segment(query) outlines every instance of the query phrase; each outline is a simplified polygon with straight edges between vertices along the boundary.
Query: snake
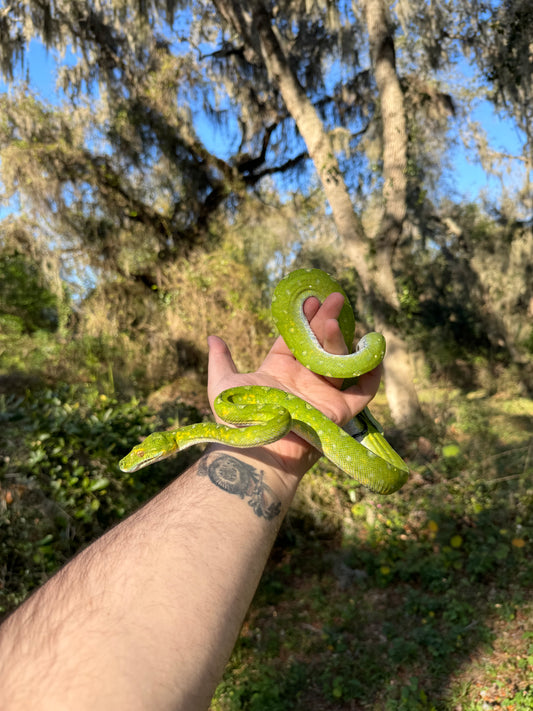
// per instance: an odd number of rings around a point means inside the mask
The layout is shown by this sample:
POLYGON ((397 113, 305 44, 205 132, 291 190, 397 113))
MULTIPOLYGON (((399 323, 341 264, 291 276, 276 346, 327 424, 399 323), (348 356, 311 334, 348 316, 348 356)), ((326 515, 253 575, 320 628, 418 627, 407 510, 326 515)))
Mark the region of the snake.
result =
MULTIPOLYGON (((311 445, 347 475, 372 491, 381 494, 390 494, 400 489, 408 478, 408 466, 385 438, 382 427, 366 407, 343 427, 338 426, 319 410, 298 396, 277 388, 257 385, 244 385, 227 389, 216 397, 213 404, 215 412, 224 423, 210 421, 184 426, 173 430, 153 432, 131 450, 118 464, 123 472, 132 472, 168 457, 191 446, 211 442, 238 448, 249 448, 273 443, 292 431, 311 445)), ((355 316, 345 291, 337 281, 323 270, 313 268, 293 270, 277 284, 272 295, 271 310, 274 322, 290 351, 301 364, 315 373, 328 378, 353 379, 377 367, 385 356, 386 344, 382 334, 375 332, 365 334, 352 351, 355 329, 355 316), (303 310, 304 302, 312 295, 322 302, 333 291, 344 295, 344 303, 338 318, 339 326, 349 352, 345 355, 335 355, 324 350, 312 330, 303 310)))

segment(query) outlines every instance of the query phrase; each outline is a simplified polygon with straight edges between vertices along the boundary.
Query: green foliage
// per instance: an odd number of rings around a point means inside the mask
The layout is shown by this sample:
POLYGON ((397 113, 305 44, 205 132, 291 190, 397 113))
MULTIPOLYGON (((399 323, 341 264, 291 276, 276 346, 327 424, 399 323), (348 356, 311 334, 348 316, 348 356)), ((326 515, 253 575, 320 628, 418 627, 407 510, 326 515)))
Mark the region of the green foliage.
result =
POLYGON ((506 220, 497 221, 474 204, 450 204, 442 208, 443 216, 431 235, 432 244, 426 239, 414 241, 412 253, 403 255, 399 291, 402 314, 402 331, 408 334, 412 349, 425 353, 426 364, 437 377, 445 375, 469 389, 483 381, 483 373, 489 373, 494 384, 497 368, 518 361, 522 363, 531 363, 530 341, 531 331, 528 315, 533 294, 530 267, 533 257, 533 233, 531 228, 515 222, 510 215, 506 220))
MULTIPOLYGON (((22 396, 0 396, 0 452, 0 557, 2 564, 0 583, 0 612, 9 610, 76 552, 158 491, 176 472, 176 464, 161 465, 133 476, 120 472, 116 462, 153 427, 168 424, 154 421, 153 415, 135 400, 123 404, 91 387, 62 386, 54 390, 39 391, 22 396)), ((182 457, 177 467, 186 466, 191 459, 182 457)), ((189 412, 193 420, 198 416, 189 412)))
MULTIPOLYGON (((516 640, 516 631, 531 612, 528 594, 533 585, 531 509, 531 402, 525 399, 506 400, 474 392, 464 398, 459 391, 431 390, 427 408, 439 427, 424 457, 412 442, 403 446, 413 470, 412 482, 397 495, 387 498, 370 496, 322 464, 305 478, 292 511, 283 527, 269 567, 212 707, 216 710, 348 708, 358 704, 379 711, 403 709, 451 711, 451 698, 460 698, 464 708, 477 709, 477 688, 464 691, 463 666, 481 650, 487 656, 499 644, 510 650, 505 667, 495 659, 491 673, 497 679, 512 677, 516 683, 504 700, 525 711, 531 640, 516 640)), ((136 401, 122 402, 112 396, 114 380, 101 379, 101 386, 68 386, 7 396, 1 399, 0 464, 0 608, 7 612, 81 548, 146 500, 191 461, 182 457, 127 476, 117 469, 117 460, 141 437, 172 422, 159 420, 136 401)), ((158 307, 171 318, 186 318, 174 312, 182 294, 193 294, 198 305, 205 301, 205 318, 227 319, 228 326, 244 308, 242 269, 232 281, 232 260, 217 260, 217 274, 226 275, 227 289, 213 290, 211 257, 203 254, 174 277, 158 307), (215 291, 216 302, 206 300, 215 291)), ((112 354, 113 340, 89 335, 64 347, 80 355, 70 374, 96 372, 112 354)), ((179 424, 200 419, 194 408, 178 407, 179 424)), ((487 680, 483 689, 493 689, 485 668, 487 680)))
POLYGON ((239 367, 244 370, 251 370, 268 347, 271 329, 263 284, 264 276, 257 266, 253 269, 235 253, 239 251, 238 237, 232 234, 232 241, 226 240, 216 249, 191 252, 186 258, 161 265, 157 284, 148 291, 143 284, 132 284, 120 278, 101 281, 81 304, 75 341, 66 347, 79 351, 81 361, 89 368, 91 375, 104 379, 106 369, 111 369, 118 391, 130 388, 133 381, 137 394, 147 394, 188 374, 188 382, 183 387, 201 389, 200 397, 205 400, 204 389, 206 365, 207 335, 214 334, 223 335, 234 353, 239 367))
POLYGON ((302 690, 308 681, 305 668, 296 661, 291 661, 282 670, 274 671, 270 666, 260 663, 243 678, 236 683, 231 678, 219 686, 216 699, 211 708, 216 711, 229 708, 234 709, 246 709, 250 711, 278 711, 284 708, 300 708, 298 702, 302 695, 302 690))
POLYGON ((39 268, 28 258, 17 252, 10 253, 2 252, 0 256, 0 332, 4 338, 33 332, 39 329, 52 332, 58 327, 58 309, 57 298, 46 286, 39 268))

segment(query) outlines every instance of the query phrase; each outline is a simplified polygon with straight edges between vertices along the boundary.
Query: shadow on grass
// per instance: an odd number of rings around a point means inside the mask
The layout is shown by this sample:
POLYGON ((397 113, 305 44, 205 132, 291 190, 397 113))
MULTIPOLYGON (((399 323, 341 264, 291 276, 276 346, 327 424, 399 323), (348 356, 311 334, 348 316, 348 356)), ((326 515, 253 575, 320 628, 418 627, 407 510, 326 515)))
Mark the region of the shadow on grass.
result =
MULTIPOLYGON (((352 507, 352 521, 344 520, 335 533, 302 516, 288 518, 229 667, 213 708, 262 710, 291 709, 310 711, 329 709, 408 711, 456 708, 449 685, 460 676, 463 665, 490 651, 501 622, 513 627, 525 650, 531 645, 522 609, 532 597, 533 565, 526 543, 533 493, 524 476, 495 484, 464 480, 410 485, 406 491, 389 498, 367 496, 352 507)), ((523 693, 533 695, 533 685, 523 693)))

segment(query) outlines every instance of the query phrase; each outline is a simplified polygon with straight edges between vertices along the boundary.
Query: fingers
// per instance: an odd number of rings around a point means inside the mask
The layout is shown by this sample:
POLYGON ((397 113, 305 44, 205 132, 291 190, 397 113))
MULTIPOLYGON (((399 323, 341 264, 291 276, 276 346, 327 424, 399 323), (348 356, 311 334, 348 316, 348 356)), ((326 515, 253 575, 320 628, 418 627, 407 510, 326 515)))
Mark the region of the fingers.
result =
POLYGON ((344 297, 338 293, 333 293, 326 298, 319 309, 312 315, 315 304, 307 305, 311 299, 307 300, 304 306, 304 312, 310 323, 312 329, 322 346, 327 352, 338 355, 343 355, 349 353, 338 323, 338 318, 344 302, 344 297))
POLYGON ((354 414, 360 412, 363 408, 367 406, 377 393, 380 383, 383 369, 381 364, 371 371, 360 376, 356 384, 343 391, 342 394, 349 409, 354 414))
MULTIPOLYGON (((303 306, 304 313, 309 322, 312 320, 319 310, 321 306, 320 301, 315 297, 309 297, 305 302, 303 306)), ((282 337, 280 336, 275 341, 268 355, 293 355, 286 345, 282 337)))
MULTIPOLYGON (((337 320, 340 314, 344 301, 343 294, 333 293, 326 298, 320 307, 317 299, 308 299, 304 305, 304 312, 310 323, 312 329, 322 346, 327 352, 338 355, 343 355, 349 352, 337 320)), ((366 407, 374 397, 379 387, 382 374, 382 365, 360 376, 356 384, 342 391, 341 395, 347 409, 352 416, 366 407)), ((329 382, 337 387, 341 385, 343 379, 327 378, 329 382)))
MULTIPOLYGON (((338 318, 344 303, 344 298, 342 294, 338 293, 333 293, 327 297, 313 317, 309 318, 312 309, 306 312, 307 301, 304 307, 304 313, 308 316, 311 328, 325 352, 335 355, 344 355, 349 352, 338 322, 338 318)), ((334 378, 328 377, 327 381, 339 389, 342 383, 342 378, 334 378)))
MULTIPOLYGON (((327 352, 338 355, 345 355, 348 351, 337 320, 344 303, 344 296, 339 293, 329 294, 322 304, 316 297, 310 297, 304 302, 303 307, 304 314, 310 324, 312 330, 320 344, 327 352)), ((281 337, 276 340, 264 363, 269 363, 272 356, 291 356, 294 360, 294 356, 281 337)), ((336 378, 330 380, 338 385, 342 381, 336 378)))
POLYGON ((208 336, 209 355, 208 366, 208 392, 210 397, 216 393, 217 384, 221 382, 225 377, 237 373, 237 369, 234 363, 229 349, 223 340, 216 336, 208 336))
POLYGON ((319 310, 321 305, 319 300, 315 297, 309 297, 304 301, 303 308, 304 314, 310 323, 319 310))

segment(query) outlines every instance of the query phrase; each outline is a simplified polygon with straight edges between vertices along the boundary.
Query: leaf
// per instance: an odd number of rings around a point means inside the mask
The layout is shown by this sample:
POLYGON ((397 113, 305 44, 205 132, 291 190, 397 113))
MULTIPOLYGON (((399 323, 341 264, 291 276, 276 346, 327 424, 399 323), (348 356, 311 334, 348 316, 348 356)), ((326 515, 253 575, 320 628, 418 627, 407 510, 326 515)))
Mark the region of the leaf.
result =
POLYGON ((461 452, 460 447, 456 444, 449 444, 442 447, 442 453, 443 457, 448 458, 454 458, 459 456, 461 452))
POLYGON ((92 482, 88 488, 88 490, 92 492, 100 490, 105 488, 109 485, 110 481, 107 477, 102 477, 92 482))

